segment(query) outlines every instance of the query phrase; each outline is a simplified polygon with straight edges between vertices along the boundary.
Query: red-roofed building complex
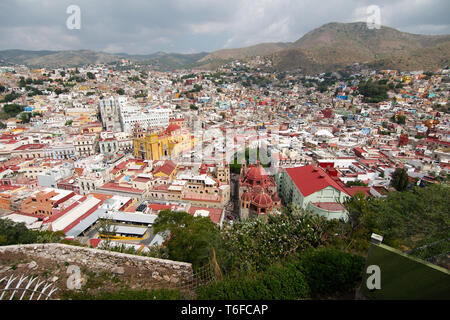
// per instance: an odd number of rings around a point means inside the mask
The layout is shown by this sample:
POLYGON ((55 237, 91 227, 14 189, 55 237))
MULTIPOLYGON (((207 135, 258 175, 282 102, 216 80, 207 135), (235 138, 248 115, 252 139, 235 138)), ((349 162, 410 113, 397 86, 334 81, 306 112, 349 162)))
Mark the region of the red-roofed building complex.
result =
POLYGON ((345 188, 335 180, 330 177, 324 169, 311 165, 301 167, 289 168, 284 168, 279 177, 278 191, 286 205, 293 203, 307 210, 310 210, 329 219, 347 219, 347 214, 345 209, 341 204, 350 196, 345 188))

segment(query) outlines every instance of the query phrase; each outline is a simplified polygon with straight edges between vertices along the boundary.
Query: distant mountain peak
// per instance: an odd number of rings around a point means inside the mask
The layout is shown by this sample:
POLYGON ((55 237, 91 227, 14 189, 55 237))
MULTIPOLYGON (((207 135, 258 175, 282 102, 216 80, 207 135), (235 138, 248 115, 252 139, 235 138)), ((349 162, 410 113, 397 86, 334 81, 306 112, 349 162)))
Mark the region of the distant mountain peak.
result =
POLYGON ((261 43, 243 48, 225 49, 219 50, 209 53, 204 52, 189 54, 157 52, 150 54, 114 54, 94 51, 85 49, 81 50, 53 51, 32 51, 16 49, 0 51, 0 60, 7 63, 49 67, 78 66, 85 64, 106 63, 117 61, 124 58, 151 65, 162 70, 169 70, 194 67, 214 68, 231 60, 242 60, 256 56, 265 56, 272 59, 274 71, 282 71, 296 69, 301 69, 308 73, 334 71, 356 62, 361 63, 366 63, 375 68, 386 68, 408 70, 433 69, 450 64, 449 58, 450 46, 450 35, 420 35, 403 32, 383 25, 378 29, 368 29, 366 22, 359 21, 350 23, 330 22, 308 32, 298 40, 292 43, 276 42, 261 43))

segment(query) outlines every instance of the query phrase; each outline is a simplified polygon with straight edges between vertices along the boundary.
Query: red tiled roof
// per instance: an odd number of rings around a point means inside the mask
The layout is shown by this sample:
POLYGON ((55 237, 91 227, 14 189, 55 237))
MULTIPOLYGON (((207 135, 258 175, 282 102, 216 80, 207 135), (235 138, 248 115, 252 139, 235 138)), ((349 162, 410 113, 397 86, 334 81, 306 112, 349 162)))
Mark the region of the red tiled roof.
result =
POLYGON ((22 145, 14 149, 15 150, 25 150, 29 149, 32 150, 41 149, 45 147, 45 145, 43 144, 25 144, 27 145, 22 145))
POLYGON ((152 211, 169 210, 170 210, 173 205, 154 204, 148 204, 148 207, 152 209, 152 211))
POLYGON ((346 194, 349 194, 340 186, 322 169, 318 167, 311 165, 306 166, 293 168, 287 168, 285 169, 287 173, 291 178, 297 187, 304 197, 308 196, 329 186, 330 186, 346 194))
POLYGON ((265 208, 272 206, 273 203, 271 197, 267 193, 261 192, 263 193, 259 193, 253 198, 252 203, 258 207, 265 208))
POLYGON ((99 244, 101 241, 101 239, 90 239, 89 241, 91 246, 94 248, 96 248, 99 244))
POLYGON ((180 129, 180 126, 176 125, 178 124, 172 123, 167 127, 166 131, 170 133, 172 132, 180 129))
POLYGON ((351 187, 345 188, 345 189, 350 196, 354 196, 356 193, 361 192, 365 194, 366 195, 371 196, 370 191, 370 187, 357 186, 353 186, 351 187))
POLYGON ((144 193, 145 190, 129 187, 120 186, 119 184, 113 182, 109 182, 98 188, 101 189, 106 189, 114 191, 114 190, 119 191, 123 191, 141 194, 144 193))
POLYGON ((184 194, 183 200, 199 201, 214 202, 220 202, 221 200, 221 196, 210 194, 200 194, 192 192, 188 192, 184 194))
POLYGON ((145 183, 151 181, 152 179, 148 177, 136 177, 138 178, 134 179, 134 181, 139 182, 143 182, 145 183))
POLYGON ((169 186, 170 185, 161 184, 163 185, 158 185, 153 187, 151 190, 156 191, 167 191, 169 186))
POLYGON ((317 207, 325 210, 334 211, 344 211, 346 210, 344 206, 343 205, 339 203, 329 202, 317 202, 312 204, 317 207))
POLYGON ((154 172, 154 174, 161 172, 167 175, 170 175, 173 171, 175 169, 176 165, 173 161, 169 160, 168 160, 161 166, 157 168, 154 172))
POLYGON ((188 211, 189 214, 194 215, 197 210, 204 210, 209 212, 209 217, 213 223, 219 224, 222 216, 222 209, 212 208, 199 207, 195 207, 191 206, 188 211))

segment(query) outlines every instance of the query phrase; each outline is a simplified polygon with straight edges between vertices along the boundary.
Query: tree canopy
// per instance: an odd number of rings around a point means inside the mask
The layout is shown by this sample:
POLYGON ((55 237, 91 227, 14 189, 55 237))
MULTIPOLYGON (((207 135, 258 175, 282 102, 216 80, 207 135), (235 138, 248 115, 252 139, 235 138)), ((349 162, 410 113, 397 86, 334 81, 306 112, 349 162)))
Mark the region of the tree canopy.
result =
POLYGON ((210 261, 213 247, 217 250, 220 245, 219 228, 207 217, 195 217, 185 212, 160 211, 158 218, 153 225, 155 234, 168 230, 170 233, 166 246, 169 259, 180 261, 184 261, 192 263, 194 268, 200 267, 210 261))
POLYGON ((384 237, 383 243, 401 249, 411 249, 420 247, 449 237, 450 223, 450 186, 446 184, 433 184, 424 188, 416 186, 404 192, 390 192, 386 198, 367 198, 359 193, 344 204, 349 212, 350 222, 352 229, 350 238, 356 243, 361 239, 366 242, 372 233, 377 233, 384 237))
POLYGON ((60 242, 64 235, 62 232, 41 231, 28 230, 24 223, 16 223, 8 219, 0 219, 0 245, 24 244, 37 243, 60 242))
POLYGON ((409 177, 405 169, 403 168, 397 168, 392 175, 391 185, 398 191, 403 191, 407 189, 409 184, 409 177))
POLYGON ((377 82, 373 82, 369 80, 370 81, 363 81, 359 83, 358 88, 358 92, 362 95, 364 96, 363 102, 373 103, 377 103, 388 99, 387 90, 388 92, 388 86, 384 83, 377 82))

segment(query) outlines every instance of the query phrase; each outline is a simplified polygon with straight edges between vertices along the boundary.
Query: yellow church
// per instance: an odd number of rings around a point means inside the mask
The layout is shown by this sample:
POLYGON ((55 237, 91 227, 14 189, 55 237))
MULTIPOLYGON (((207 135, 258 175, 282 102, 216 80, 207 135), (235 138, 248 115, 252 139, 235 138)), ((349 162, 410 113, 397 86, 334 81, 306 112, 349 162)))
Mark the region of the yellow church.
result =
POLYGON ((136 122, 133 132, 133 149, 135 158, 147 160, 159 160, 177 157, 182 152, 192 149, 195 145, 195 139, 191 137, 189 130, 182 128, 176 124, 170 124, 164 131, 154 131, 150 128, 146 131, 136 122))

